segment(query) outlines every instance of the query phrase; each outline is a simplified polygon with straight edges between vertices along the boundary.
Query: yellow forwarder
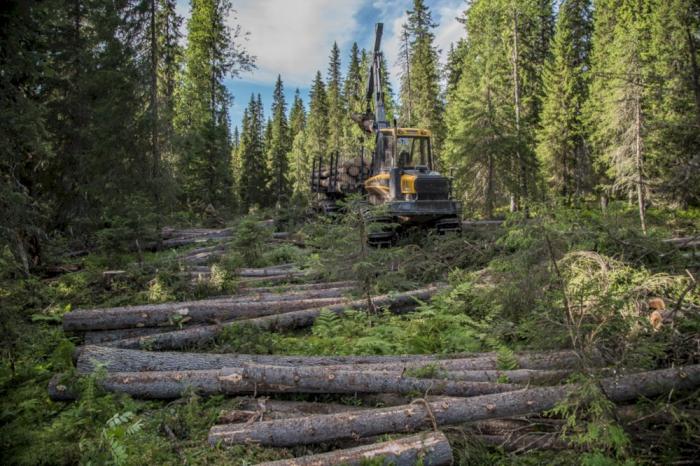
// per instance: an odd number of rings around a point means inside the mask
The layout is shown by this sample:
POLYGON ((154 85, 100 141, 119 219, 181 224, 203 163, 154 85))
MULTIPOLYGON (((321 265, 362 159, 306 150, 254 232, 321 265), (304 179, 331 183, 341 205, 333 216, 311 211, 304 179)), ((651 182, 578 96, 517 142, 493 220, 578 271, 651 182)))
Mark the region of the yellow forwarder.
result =
MULTIPOLYGON (((356 163, 346 161, 340 162, 337 154, 331 156, 328 164, 324 166, 323 159, 314 160, 312 180, 312 191, 320 193, 325 210, 333 210, 334 202, 351 192, 366 192, 368 202, 373 205, 382 205, 386 207, 386 217, 378 220, 399 225, 399 229, 414 226, 435 228, 440 232, 460 230, 460 205, 451 198, 451 181, 436 171, 431 148, 431 133, 426 129, 390 127, 386 119, 382 87, 380 43, 384 24, 377 23, 373 56, 366 95, 367 109, 364 115, 357 115, 353 117, 367 133, 375 135, 375 148, 370 161, 366 164, 363 157, 354 159, 356 163), (373 101, 375 112, 370 111, 373 101)), ((395 228, 380 232, 370 233, 368 241, 376 245, 392 244, 398 232, 395 228)))

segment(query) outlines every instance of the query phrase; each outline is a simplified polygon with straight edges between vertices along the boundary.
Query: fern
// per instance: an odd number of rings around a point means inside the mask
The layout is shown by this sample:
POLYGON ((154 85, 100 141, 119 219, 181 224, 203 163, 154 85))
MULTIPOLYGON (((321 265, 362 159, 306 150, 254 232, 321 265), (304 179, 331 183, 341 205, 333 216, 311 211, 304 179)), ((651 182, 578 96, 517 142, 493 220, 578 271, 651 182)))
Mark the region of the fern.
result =
POLYGON ((316 336, 324 338, 330 338, 336 336, 341 331, 342 325, 340 317, 335 313, 326 309, 321 309, 319 316, 316 320, 312 329, 312 333, 316 336))

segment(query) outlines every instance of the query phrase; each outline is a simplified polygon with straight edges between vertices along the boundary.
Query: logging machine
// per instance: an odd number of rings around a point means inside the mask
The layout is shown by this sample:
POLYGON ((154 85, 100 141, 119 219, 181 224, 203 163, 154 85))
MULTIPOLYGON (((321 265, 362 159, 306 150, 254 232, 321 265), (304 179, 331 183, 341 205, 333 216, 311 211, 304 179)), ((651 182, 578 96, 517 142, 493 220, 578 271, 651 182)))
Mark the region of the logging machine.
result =
POLYGON ((394 242, 399 230, 414 226, 437 229, 440 234, 449 231, 461 231, 460 206, 451 196, 451 181, 436 171, 431 144, 431 132, 426 129, 396 127, 396 121, 391 127, 387 120, 384 101, 381 69, 382 55, 380 48, 383 29, 383 23, 376 23, 375 40, 366 93, 367 108, 364 114, 352 116, 364 132, 374 136, 375 144, 371 159, 366 164, 364 154, 352 159, 339 161, 339 153, 332 154, 326 165, 321 157, 314 160, 312 179, 312 190, 320 195, 322 209, 327 212, 336 210, 336 201, 353 192, 364 193, 369 204, 383 206, 383 216, 374 220, 398 226, 369 234, 368 241, 375 245, 387 245, 394 242))

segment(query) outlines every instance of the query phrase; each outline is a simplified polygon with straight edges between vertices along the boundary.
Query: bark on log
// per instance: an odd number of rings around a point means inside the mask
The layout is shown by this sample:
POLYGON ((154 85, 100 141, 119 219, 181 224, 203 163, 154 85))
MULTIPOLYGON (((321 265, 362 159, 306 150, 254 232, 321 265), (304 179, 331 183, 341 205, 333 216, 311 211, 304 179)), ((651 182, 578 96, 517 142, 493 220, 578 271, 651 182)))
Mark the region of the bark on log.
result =
MULTIPOLYGON (((76 353, 76 366, 81 373, 92 372, 98 362, 111 372, 166 371, 216 369, 227 367, 241 367, 247 364, 256 364, 280 366, 325 366, 331 369, 353 369, 372 370, 375 366, 393 367, 398 370, 407 365, 422 363, 432 365, 458 363, 464 365, 473 360, 483 360, 488 358, 475 356, 471 357, 467 354, 446 355, 339 356, 254 355, 240 354, 212 354, 208 353, 156 352, 100 346, 83 346, 76 353)), ((537 353, 515 354, 521 360, 544 357, 537 353)), ((552 358, 551 363, 556 364, 563 359, 552 358)), ((556 352, 555 354, 566 356, 567 352, 556 352)))
POLYGON ((177 303, 173 305, 148 308, 112 308, 88 310, 78 310, 67 313, 63 318, 63 331, 108 330, 130 328, 172 326, 179 322, 185 321, 190 324, 197 323, 208 323, 233 319, 263 316, 279 312, 284 312, 335 305, 345 301, 341 298, 333 297, 329 298, 306 299, 293 301, 272 301, 260 302, 230 301, 209 302, 184 305, 177 303))
POLYGON ((157 334, 162 332, 169 331, 172 327, 165 327, 161 328, 153 327, 148 328, 134 328, 126 329, 106 330, 88 331, 83 334, 83 343, 86 345, 97 345, 122 339, 140 337, 157 334))
POLYGON ((298 401, 272 400, 264 397, 262 398, 241 398, 238 409, 222 411, 217 419, 217 423, 222 424, 242 422, 248 422, 252 420, 260 421, 274 419, 285 419, 297 417, 302 417, 314 414, 328 414, 361 410, 366 408, 351 405, 347 405, 336 403, 323 403, 298 401))
POLYGON ((331 288, 348 287, 353 287, 357 286, 357 281, 336 281, 334 282, 323 282, 299 284, 291 284, 274 286, 256 287, 247 287, 242 289, 242 293, 265 293, 286 292, 299 291, 318 290, 331 288))
POLYGON ((316 455, 311 455, 293 459, 261 463, 257 466, 332 466, 341 465, 358 466, 366 463, 372 459, 372 464, 403 466, 412 466, 419 464, 426 466, 441 466, 453 464, 453 455, 448 441, 442 432, 431 432, 406 437, 394 440, 316 455))
MULTIPOLYGON (((553 407, 570 393, 575 393, 579 388, 578 384, 569 386, 531 388, 518 391, 460 399, 452 398, 437 402, 416 403, 401 406, 338 414, 309 416, 305 418, 262 422, 249 425, 229 425, 215 426, 210 430, 209 441, 214 444, 258 443, 265 446, 289 446, 364 437, 395 432, 409 432, 428 427, 434 422, 438 425, 448 425, 481 420, 508 417, 544 411, 553 407)), ((693 389, 700 386, 700 364, 678 368, 661 370, 603 379, 600 383, 600 387, 609 399, 616 402, 628 401, 639 397, 651 397, 660 395, 674 389, 693 389)))
POLYGON ((355 365, 382 362, 403 362, 409 360, 434 360, 436 356, 428 355, 381 356, 311 356, 277 355, 221 354, 202 353, 162 352, 156 352, 100 346, 85 346, 78 349, 76 356, 76 367, 80 373, 90 373, 96 369, 97 364, 104 366, 108 372, 170 371, 220 369, 227 367, 241 367, 245 364, 263 364, 281 366, 314 366, 355 365))
POLYGON ((275 393, 393 393, 407 394, 429 392, 436 394, 455 396, 474 396, 489 393, 497 393, 514 390, 521 387, 508 384, 495 384, 484 382, 460 382, 387 376, 383 373, 356 371, 327 371, 323 368, 311 367, 297 368, 278 366, 264 366, 252 365, 247 367, 227 368, 219 370, 185 371, 128 372, 108 373, 105 378, 98 382, 105 390, 125 393, 138 398, 151 399, 167 399, 180 397, 187 384, 204 395, 218 394, 275 393))
MULTIPOLYGON (((229 424, 305 417, 310 415, 333 414, 372 409, 371 407, 329 403, 302 401, 272 400, 265 397, 259 398, 242 397, 239 401, 238 409, 222 411, 217 419, 216 424, 229 424)), ((469 432, 481 435, 507 435, 516 432, 522 433, 526 430, 530 430, 542 425, 537 421, 519 418, 509 418, 507 419, 489 419, 468 424, 469 432)), ((430 396, 428 401, 439 401, 446 397, 434 397, 430 396)), ((549 424, 555 420, 546 419, 549 424)))
MULTIPOLYGON (((324 298, 340 298, 354 288, 346 286, 344 287, 312 289, 295 291, 287 291, 283 290, 279 293, 271 292, 272 288, 262 288, 262 292, 255 288, 244 290, 242 294, 221 296, 192 301, 163 303, 109 308, 104 308, 116 311, 121 310, 128 310, 149 312, 155 310, 179 309, 183 307, 205 305, 213 303, 236 303, 247 302, 254 303, 284 301, 293 301, 324 298)), ((167 329, 134 328, 109 331, 88 331, 85 335, 85 343, 88 344, 145 335, 167 331, 167 329)))
POLYGON ((421 379, 403 376, 399 373, 375 372, 361 370, 334 370, 323 367, 294 367, 249 364, 241 368, 223 368, 221 377, 222 389, 227 393, 236 393, 240 386, 258 385, 262 391, 273 392, 276 386, 296 387, 298 393, 397 393, 401 394, 428 393, 435 395, 458 396, 467 397, 492 393, 511 391, 522 388, 518 385, 483 382, 467 382, 432 379, 421 379), (266 387, 273 387, 269 391, 266 387))
MULTIPOLYGON (((149 336, 125 339, 112 342, 107 345, 122 348, 146 348, 158 350, 181 349, 190 346, 202 345, 210 342, 220 335, 224 328, 236 325, 251 326, 266 330, 284 330, 311 326, 323 308, 340 315, 349 309, 364 309, 367 305, 367 300, 361 299, 345 303, 326 307, 287 312, 283 314, 241 320, 219 325, 212 325, 170 332, 149 336)), ((394 312, 406 312, 418 306, 418 300, 423 301, 427 300, 439 289, 435 286, 396 295, 383 295, 373 299, 375 306, 388 308, 394 312)))

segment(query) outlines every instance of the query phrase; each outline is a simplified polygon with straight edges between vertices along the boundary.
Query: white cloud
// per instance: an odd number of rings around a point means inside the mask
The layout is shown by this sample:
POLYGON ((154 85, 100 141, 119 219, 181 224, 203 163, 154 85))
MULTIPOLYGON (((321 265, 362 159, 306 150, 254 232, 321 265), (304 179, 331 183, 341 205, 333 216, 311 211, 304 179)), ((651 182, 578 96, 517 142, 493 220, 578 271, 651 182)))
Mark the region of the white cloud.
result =
MULTIPOLYGON (((402 70, 397 64, 399 56, 402 26, 407 20, 406 10, 411 9, 411 2, 404 0, 388 0, 386 1, 375 1, 373 6, 381 11, 385 24, 384 40, 382 47, 390 68, 390 75, 394 91, 398 94, 399 78, 402 70)), ((465 36, 464 26, 454 18, 461 16, 466 7, 466 2, 462 0, 439 0, 427 3, 431 10, 434 21, 439 24, 435 31, 435 44, 441 51, 440 62, 445 63, 451 43, 456 43, 461 37, 465 36)))
POLYGON ((272 83, 276 78, 277 74, 281 74, 285 83, 294 86, 310 84, 316 71, 321 70, 325 77, 331 45, 336 40, 342 49, 352 38, 357 26, 355 16, 363 4, 356 0, 306 0, 302 1, 280 0, 234 0, 234 9, 238 12, 237 21, 245 31, 250 32, 250 39, 246 44, 249 52, 257 57, 257 70, 249 77, 243 77, 255 82, 272 83))

